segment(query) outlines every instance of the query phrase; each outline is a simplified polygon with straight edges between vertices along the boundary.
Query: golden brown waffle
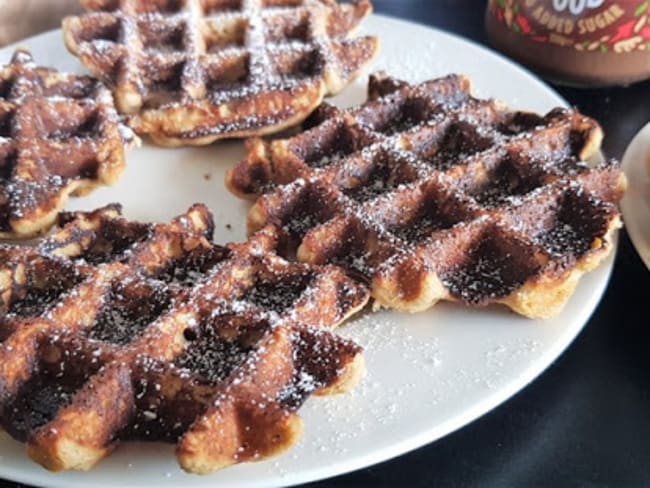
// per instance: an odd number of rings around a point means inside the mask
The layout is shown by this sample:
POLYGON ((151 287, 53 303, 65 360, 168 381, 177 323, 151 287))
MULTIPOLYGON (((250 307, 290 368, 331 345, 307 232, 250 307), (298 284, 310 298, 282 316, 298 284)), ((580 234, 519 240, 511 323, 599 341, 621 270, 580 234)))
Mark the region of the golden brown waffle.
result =
POLYGON ((97 81, 89 77, 62 73, 35 64, 28 51, 16 50, 9 64, 0 68, 0 239, 31 237, 48 229, 71 194, 80 195, 88 193, 98 186, 114 184, 124 169, 124 147, 138 142, 133 133, 119 122, 110 92, 97 81))
POLYGON ((63 215, 62 228, 35 248, 0 246, 0 424, 16 439, 27 442, 29 456, 50 470, 90 469, 120 442, 134 439, 176 442, 179 463, 187 472, 206 473, 234 463, 264 458, 290 447, 302 432, 297 410, 309 395, 332 393, 349 389, 362 372, 361 348, 328 330, 364 306, 369 292, 335 267, 290 263, 274 254, 277 234, 270 226, 243 243, 220 247, 209 242, 213 219, 206 207, 197 204, 170 224, 144 225, 121 218, 118 206, 109 206, 94 212, 63 215))
POLYGON ((373 7, 368 0, 339 5, 333 0, 81 0, 89 12, 83 15, 66 18, 63 23, 66 45, 92 73, 113 87, 118 107, 122 112, 132 114, 130 125, 139 133, 150 135, 156 143, 170 146, 207 144, 219 139, 272 133, 299 123, 313 111, 326 95, 338 93, 375 57, 379 42, 375 37, 348 38, 373 7))
POLYGON ((325 104, 307 121, 305 132, 283 140, 268 142, 257 139, 248 142, 248 156, 228 173, 226 182, 231 191, 246 198, 261 195, 250 211, 247 224, 252 232, 271 222, 282 228, 285 251, 308 263, 340 263, 371 284, 372 296, 383 306, 411 312, 426 309, 440 300, 452 300, 474 305, 502 303, 524 316, 544 318, 557 314, 572 293, 581 274, 595 267, 613 249, 613 231, 620 226, 617 202, 625 189, 625 179, 616 162, 607 162, 592 168, 582 161, 597 152, 603 134, 595 121, 573 110, 555 109, 545 116, 509 110, 498 102, 472 98, 468 78, 454 75, 415 86, 381 75, 370 78, 368 102, 359 107, 343 111, 325 104))

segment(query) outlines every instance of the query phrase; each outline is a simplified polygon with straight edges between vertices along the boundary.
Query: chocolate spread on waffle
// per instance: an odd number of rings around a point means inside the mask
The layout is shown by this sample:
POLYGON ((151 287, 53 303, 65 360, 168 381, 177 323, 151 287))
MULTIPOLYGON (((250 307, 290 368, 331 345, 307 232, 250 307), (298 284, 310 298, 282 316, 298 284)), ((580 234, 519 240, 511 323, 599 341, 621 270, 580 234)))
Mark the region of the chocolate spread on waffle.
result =
POLYGON ((149 134, 156 142, 167 145, 206 144, 225 137, 238 137, 275 132, 295 124, 307 117, 326 95, 339 92, 375 57, 379 43, 375 37, 348 38, 373 8, 368 0, 338 5, 334 0, 240 0, 231 2, 196 0, 169 0, 154 2, 138 0, 105 1, 81 1, 90 10, 85 14, 65 19, 63 25, 66 45, 92 73, 112 87, 120 110, 131 115, 130 125, 139 133, 149 134))
POLYGON ((334 392, 349 388, 362 371, 361 347, 337 336, 330 330, 362 307, 369 300, 367 288, 352 281, 340 268, 287 262, 274 253, 278 235, 273 226, 263 230, 244 243, 218 247, 209 240, 213 230, 212 216, 205 206, 197 205, 168 224, 143 224, 121 218, 119 206, 113 205, 88 213, 61 214, 59 230, 35 247, 0 246, 0 423, 14 438, 27 442, 29 456, 50 470, 89 469, 110 452, 117 442, 135 439, 176 443, 180 465, 189 472, 204 473, 238 462, 270 456, 291 446, 300 435, 301 423, 296 411, 310 394, 334 392))
POLYGON ((373 296, 380 305, 408 311, 423 310, 446 298, 474 305, 501 303, 526 316, 542 318, 556 314, 572 293, 580 275, 596 266, 613 249, 612 234, 620 224, 617 203, 625 189, 625 178, 615 160, 592 166, 584 161, 597 152, 603 135, 598 123, 574 110, 554 109, 545 116, 512 110, 497 101, 472 98, 468 78, 455 75, 414 85, 379 74, 370 78, 368 102, 345 111, 324 103, 305 123, 305 131, 289 138, 267 141, 256 139, 248 144, 246 158, 228 172, 226 183, 231 192, 246 198, 258 198, 249 213, 248 224, 251 233, 270 222, 283 230, 281 250, 305 262, 340 264, 371 286, 373 296))

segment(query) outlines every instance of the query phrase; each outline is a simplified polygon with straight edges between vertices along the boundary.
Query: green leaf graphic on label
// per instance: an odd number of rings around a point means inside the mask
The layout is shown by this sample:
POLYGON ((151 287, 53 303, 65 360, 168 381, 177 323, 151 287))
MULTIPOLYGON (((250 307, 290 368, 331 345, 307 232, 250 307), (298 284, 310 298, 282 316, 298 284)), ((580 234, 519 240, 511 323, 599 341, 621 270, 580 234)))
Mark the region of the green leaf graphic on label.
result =
POLYGON ((637 17, 641 15, 647 10, 649 3, 649 1, 647 0, 642 3, 642 4, 638 6, 634 12, 634 15, 637 17))

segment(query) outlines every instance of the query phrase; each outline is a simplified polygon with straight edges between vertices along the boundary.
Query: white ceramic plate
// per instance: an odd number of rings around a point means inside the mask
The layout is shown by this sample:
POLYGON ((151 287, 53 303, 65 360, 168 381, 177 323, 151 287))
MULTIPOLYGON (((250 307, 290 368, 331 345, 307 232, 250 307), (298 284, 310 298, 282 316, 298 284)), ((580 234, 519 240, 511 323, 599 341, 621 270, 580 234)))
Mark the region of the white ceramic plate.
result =
MULTIPOLYGON (((584 326, 605 289, 612 264, 611 260, 584 278, 562 315, 544 323, 521 318, 500 308, 473 310, 447 303, 428 312, 412 315, 385 312, 361 317, 342 327, 341 333, 365 345, 368 376, 355 390, 345 396, 309 399, 301 412, 305 422, 305 436, 291 451, 267 461, 236 466, 206 477, 187 475, 178 468, 171 446, 126 444, 89 473, 49 473, 27 459, 22 445, 0 434, 0 477, 41 485, 67 487, 154 486, 277 485, 293 484, 329 477, 386 460, 440 438, 479 417, 521 389, 556 359, 584 326)), ((146 146, 129 154, 129 167, 117 186, 99 190, 89 197, 72 201, 69 208, 88 209, 113 201, 122 202, 128 217, 148 220, 167 219, 185 210, 192 202, 205 201, 216 213, 218 241, 243 239, 247 204, 227 194, 223 184, 224 171, 244 154, 241 142, 229 142, 206 148, 167 150, 146 146)), ((382 54, 373 67, 416 82, 451 72, 464 72, 472 77, 477 95, 499 97, 515 107, 544 111, 566 103, 545 85, 515 65, 485 49, 445 33, 414 24, 374 15, 367 23, 365 31, 382 36, 382 54)), ((53 32, 21 42, 32 49, 38 62, 81 72, 78 62, 63 47, 60 32, 53 32)), ((345 105, 364 101, 366 79, 361 79, 335 101, 345 105)), ((10 48, 0 51, 2 63, 10 57, 10 48)))
POLYGON ((650 270, 650 129, 650 122, 636 135, 626 150, 622 162, 622 166, 628 179, 628 189, 621 203, 625 225, 628 233, 634 245, 645 264, 650 270))

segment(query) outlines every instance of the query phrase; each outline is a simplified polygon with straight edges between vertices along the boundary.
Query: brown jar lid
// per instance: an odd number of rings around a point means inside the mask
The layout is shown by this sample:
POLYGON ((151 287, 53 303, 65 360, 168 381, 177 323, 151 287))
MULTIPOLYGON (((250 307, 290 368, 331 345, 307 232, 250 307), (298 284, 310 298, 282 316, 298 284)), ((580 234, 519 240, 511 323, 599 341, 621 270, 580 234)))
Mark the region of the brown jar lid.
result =
POLYGON ((607 0, 489 0, 486 15, 486 26, 489 38, 495 47, 555 81, 578 85, 597 86, 632 83, 650 77, 650 0, 611 1, 607 0))

